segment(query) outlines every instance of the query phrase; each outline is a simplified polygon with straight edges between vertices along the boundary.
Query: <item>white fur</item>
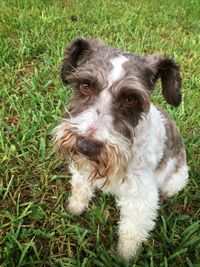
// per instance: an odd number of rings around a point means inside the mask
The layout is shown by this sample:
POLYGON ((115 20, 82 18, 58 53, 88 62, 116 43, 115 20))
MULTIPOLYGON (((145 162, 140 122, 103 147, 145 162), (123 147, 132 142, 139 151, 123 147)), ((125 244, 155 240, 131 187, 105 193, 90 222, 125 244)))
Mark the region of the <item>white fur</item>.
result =
POLYGON ((114 58, 110 60, 111 64, 113 65, 113 69, 111 71, 108 76, 108 80, 109 84, 110 85, 118 80, 122 77, 124 73, 123 64, 127 61, 129 60, 124 56, 122 55, 119 56, 114 58))
POLYGON ((169 197, 173 196, 176 193, 184 188, 188 181, 188 173, 189 169, 187 165, 183 165, 175 172, 171 172, 171 175, 167 177, 166 175, 164 181, 160 186, 160 189, 163 195, 167 195, 165 196, 169 197))
MULTIPOLYGON (((113 179, 101 189, 106 193, 110 193, 115 196, 118 205, 120 209, 119 236, 118 251, 123 258, 130 259, 135 253, 137 248, 148 236, 150 231, 154 228, 158 205, 158 198, 160 190, 167 195, 170 196, 182 189, 186 183, 188 178, 188 166, 184 165, 176 171, 175 167, 176 159, 171 159, 165 169, 158 174, 155 169, 162 158, 165 147, 166 137, 167 139, 163 118, 159 110, 153 105, 151 105, 150 112, 144 116, 134 130, 134 140, 133 144, 130 142, 113 128, 113 123, 109 108, 109 102, 111 98, 108 93, 100 96, 94 106, 87 109, 76 117, 73 117, 67 120, 78 129, 79 134, 87 135, 91 127, 97 127, 94 136, 95 139, 115 145, 122 151, 123 155, 127 155, 127 168, 126 179, 123 183, 123 177, 118 177, 118 180, 113 179), (100 114, 96 111, 100 108, 100 114)), ((90 166, 85 166, 83 172, 77 171, 75 167, 71 165, 70 170, 72 174, 72 195, 69 200, 69 204, 68 209, 70 213, 79 214, 85 210, 88 206, 89 201, 93 195, 95 188, 100 188, 104 182, 104 179, 97 180, 92 184, 87 180, 90 166)), ((122 58, 113 60, 113 65, 119 66, 111 72, 112 81, 122 73, 122 63, 125 59, 122 58), (120 62, 121 65, 116 64, 120 62)), ((58 127, 56 135, 61 135, 62 130, 58 127)))
POLYGON ((82 213, 88 206, 88 204, 93 195, 94 188, 90 185, 92 184, 88 181, 88 178, 90 174, 87 169, 87 165, 84 173, 82 173, 78 172, 73 164, 71 164, 70 167, 70 171, 72 175, 73 179, 71 180, 72 190, 72 194, 70 198, 69 199, 68 208, 67 208, 70 213, 78 215, 82 213))

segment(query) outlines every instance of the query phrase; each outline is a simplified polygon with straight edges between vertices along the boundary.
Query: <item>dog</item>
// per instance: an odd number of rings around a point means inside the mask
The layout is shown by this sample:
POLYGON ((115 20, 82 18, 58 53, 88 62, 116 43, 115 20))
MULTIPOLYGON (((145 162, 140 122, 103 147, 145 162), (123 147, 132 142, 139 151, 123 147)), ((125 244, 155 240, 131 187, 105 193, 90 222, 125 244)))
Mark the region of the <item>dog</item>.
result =
POLYGON ((72 193, 68 200, 67 212, 75 215, 79 215, 88 208, 88 204, 97 189, 113 195, 120 210, 118 252, 123 258, 130 260, 135 254, 139 245, 148 238, 150 231, 154 228, 159 206, 159 196, 170 197, 184 188, 188 180, 188 167, 186 161, 186 154, 183 142, 175 122, 160 108, 151 103, 151 96, 158 79, 161 78, 162 93, 166 102, 176 107, 181 103, 181 80, 179 66, 170 58, 156 55, 140 56, 104 45, 100 40, 78 38, 73 41, 65 52, 61 70, 61 81, 66 85, 70 84, 73 89, 73 96, 65 116, 60 123, 54 130, 54 148, 69 159, 69 169, 72 176, 71 184, 72 188, 72 193))

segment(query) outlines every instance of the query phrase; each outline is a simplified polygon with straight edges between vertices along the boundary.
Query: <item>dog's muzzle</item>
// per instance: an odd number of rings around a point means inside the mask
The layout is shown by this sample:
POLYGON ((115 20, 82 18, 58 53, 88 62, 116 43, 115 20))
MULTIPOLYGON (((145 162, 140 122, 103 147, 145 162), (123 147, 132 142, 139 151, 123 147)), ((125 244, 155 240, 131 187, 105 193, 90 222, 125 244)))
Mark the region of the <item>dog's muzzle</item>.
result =
POLYGON ((80 152, 82 154, 92 158, 97 157, 99 155, 100 155, 102 144, 99 142, 92 139, 89 139, 85 137, 77 137, 75 145, 78 152, 80 152))

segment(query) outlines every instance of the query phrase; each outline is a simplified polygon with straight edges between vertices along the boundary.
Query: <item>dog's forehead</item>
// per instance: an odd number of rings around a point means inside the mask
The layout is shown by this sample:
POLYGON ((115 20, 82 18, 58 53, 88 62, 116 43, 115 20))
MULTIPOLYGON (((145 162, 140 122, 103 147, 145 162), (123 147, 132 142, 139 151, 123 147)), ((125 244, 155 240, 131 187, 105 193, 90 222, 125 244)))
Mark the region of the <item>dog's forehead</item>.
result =
POLYGON ((124 80, 131 76, 135 76, 142 78, 144 77, 143 73, 144 73, 146 68, 145 63, 143 58, 129 52, 126 52, 108 47, 101 47, 93 53, 91 55, 84 66, 87 69, 96 77, 103 83, 107 81, 109 86, 116 82, 120 80, 124 80))
POLYGON ((111 84, 120 79, 123 75, 125 71, 123 66, 125 62, 127 62, 129 59, 123 55, 119 55, 114 57, 109 60, 112 65, 112 68, 108 75, 108 77, 107 77, 110 84, 111 84))

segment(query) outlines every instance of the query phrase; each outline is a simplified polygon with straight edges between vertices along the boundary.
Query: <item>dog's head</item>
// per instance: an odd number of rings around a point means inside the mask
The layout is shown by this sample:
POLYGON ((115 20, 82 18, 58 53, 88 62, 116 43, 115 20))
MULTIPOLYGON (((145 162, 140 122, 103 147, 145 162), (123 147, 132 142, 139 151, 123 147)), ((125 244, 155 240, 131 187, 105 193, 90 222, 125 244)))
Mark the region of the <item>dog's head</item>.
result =
POLYGON ((61 73, 61 77, 64 84, 70 84, 74 90, 74 94, 68 110, 68 117, 59 125, 55 129, 55 147, 63 153, 67 153, 78 165, 81 169, 89 163, 94 169, 92 176, 94 178, 108 177, 112 174, 118 176, 122 174, 132 156, 131 149, 134 133, 134 129, 145 114, 149 113, 150 107, 150 97, 158 78, 161 78, 163 96, 168 103, 177 107, 181 100, 181 94, 180 92, 181 80, 178 67, 172 59, 164 58, 154 55, 143 57, 121 51, 104 45, 98 40, 76 39, 65 52, 61 73))

